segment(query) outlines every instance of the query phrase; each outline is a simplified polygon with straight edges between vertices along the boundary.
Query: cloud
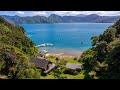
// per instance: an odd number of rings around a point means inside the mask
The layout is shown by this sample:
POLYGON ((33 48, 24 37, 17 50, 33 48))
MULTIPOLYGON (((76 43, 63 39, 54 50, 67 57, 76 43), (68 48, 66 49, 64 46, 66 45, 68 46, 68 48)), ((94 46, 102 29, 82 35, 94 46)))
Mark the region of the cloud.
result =
POLYGON ((47 16, 47 12, 45 11, 36 11, 31 14, 35 15, 46 16, 47 16))
POLYGON ((16 14, 24 15, 23 14, 25 13, 22 11, 17 11, 16 14))
POLYGON ((85 14, 86 15, 93 14, 97 14, 101 16, 115 16, 120 15, 120 11, 83 11, 79 14, 85 14))
POLYGON ((62 16, 74 16, 79 14, 83 14, 87 15, 92 14, 97 14, 103 16, 118 16, 119 15, 120 17, 120 11, 0 11, 0 15, 8 15, 12 16, 16 15, 23 16, 33 16, 37 15, 44 16, 48 16, 52 14, 56 14, 62 16))
POLYGON ((98 15, 105 16, 116 16, 120 15, 120 11, 102 11, 98 13, 100 14, 98 15))
POLYGON ((51 11, 51 14, 56 14, 62 16, 74 16, 79 14, 83 14, 87 15, 92 14, 97 12, 89 11, 51 11))
POLYGON ((80 11, 51 11, 51 14, 56 14, 62 16, 72 16, 77 15, 81 13, 80 11))
POLYGON ((69 11, 54 11, 52 12, 51 10, 52 15, 53 14, 61 15, 62 16, 67 15, 71 12, 69 11))
POLYGON ((65 15, 68 16, 74 16, 80 14, 90 15, 91 14, 97 14, 103 16, 115 16, 120 15, 120 11, 51 11, 51 13, 52 13, 63 16, 65 15))

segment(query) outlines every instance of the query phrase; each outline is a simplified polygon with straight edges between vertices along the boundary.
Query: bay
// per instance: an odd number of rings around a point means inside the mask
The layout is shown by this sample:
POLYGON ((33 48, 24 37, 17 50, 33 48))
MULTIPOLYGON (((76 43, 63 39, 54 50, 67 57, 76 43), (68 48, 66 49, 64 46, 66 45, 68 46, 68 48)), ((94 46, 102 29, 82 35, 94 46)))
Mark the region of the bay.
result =
POLYGON ((38 49, 41 50, 47 50, 48 52, 55 53, 63 53, 71 55, 78 55, 82 52, 86 50, 91 47, 91 37, 94 36, 101 34, 111 25, 114 23, 55 23, 51 24, 19 24, 25 28, 27 36, 32 40, 34 41, 36 45, 38 45, 46 43, 51 43, 55 45, 53 46, 49 46, 42 48, 38 49))

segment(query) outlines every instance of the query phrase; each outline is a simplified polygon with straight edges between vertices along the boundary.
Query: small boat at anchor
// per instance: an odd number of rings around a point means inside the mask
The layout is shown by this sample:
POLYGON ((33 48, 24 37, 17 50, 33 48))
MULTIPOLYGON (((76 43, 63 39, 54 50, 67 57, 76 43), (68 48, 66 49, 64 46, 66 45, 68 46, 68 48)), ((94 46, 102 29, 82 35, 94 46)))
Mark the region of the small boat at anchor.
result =
POLYGON ((83 44, 85 42, 83 40, 79 43, 83 44))

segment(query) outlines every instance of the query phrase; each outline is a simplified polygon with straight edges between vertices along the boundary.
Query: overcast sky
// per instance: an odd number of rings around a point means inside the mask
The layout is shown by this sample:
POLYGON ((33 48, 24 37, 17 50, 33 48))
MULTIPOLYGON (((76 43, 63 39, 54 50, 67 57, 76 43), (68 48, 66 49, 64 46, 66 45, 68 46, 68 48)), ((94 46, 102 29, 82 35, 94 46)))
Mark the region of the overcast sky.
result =
POLYGON ((115 16, 120 15, 120 11, 0 11, 0 15, 8 15, 12 16, 16 15, 21 16, 33 16, 37 15, 44 16, 48 16, 52 14, 55 14, 63 16, 65 15, 70 16, 74 16, 79 14, 83 14, 87 15, 92 14, 97 14, 103 16, 115 16))

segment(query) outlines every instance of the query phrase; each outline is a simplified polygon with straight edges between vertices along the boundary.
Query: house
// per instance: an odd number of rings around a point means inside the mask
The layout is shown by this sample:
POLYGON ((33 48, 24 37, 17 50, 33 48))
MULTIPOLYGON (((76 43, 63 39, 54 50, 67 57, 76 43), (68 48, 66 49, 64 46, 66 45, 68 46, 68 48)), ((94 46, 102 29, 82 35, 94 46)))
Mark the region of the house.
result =
POLYGON ((55 64, 46 59, 42 57, 34 57, 36 58, 32 58, 31 57, 30 62, 34 63, 37 68, 42 70, 42 73, 47 73, 54 69, 56 66, 55 64))
POLYGON ((66 64, 67 69, 69 69, 79 71, 83 69, 83 66, 79 64, 69 63, 66 64))

